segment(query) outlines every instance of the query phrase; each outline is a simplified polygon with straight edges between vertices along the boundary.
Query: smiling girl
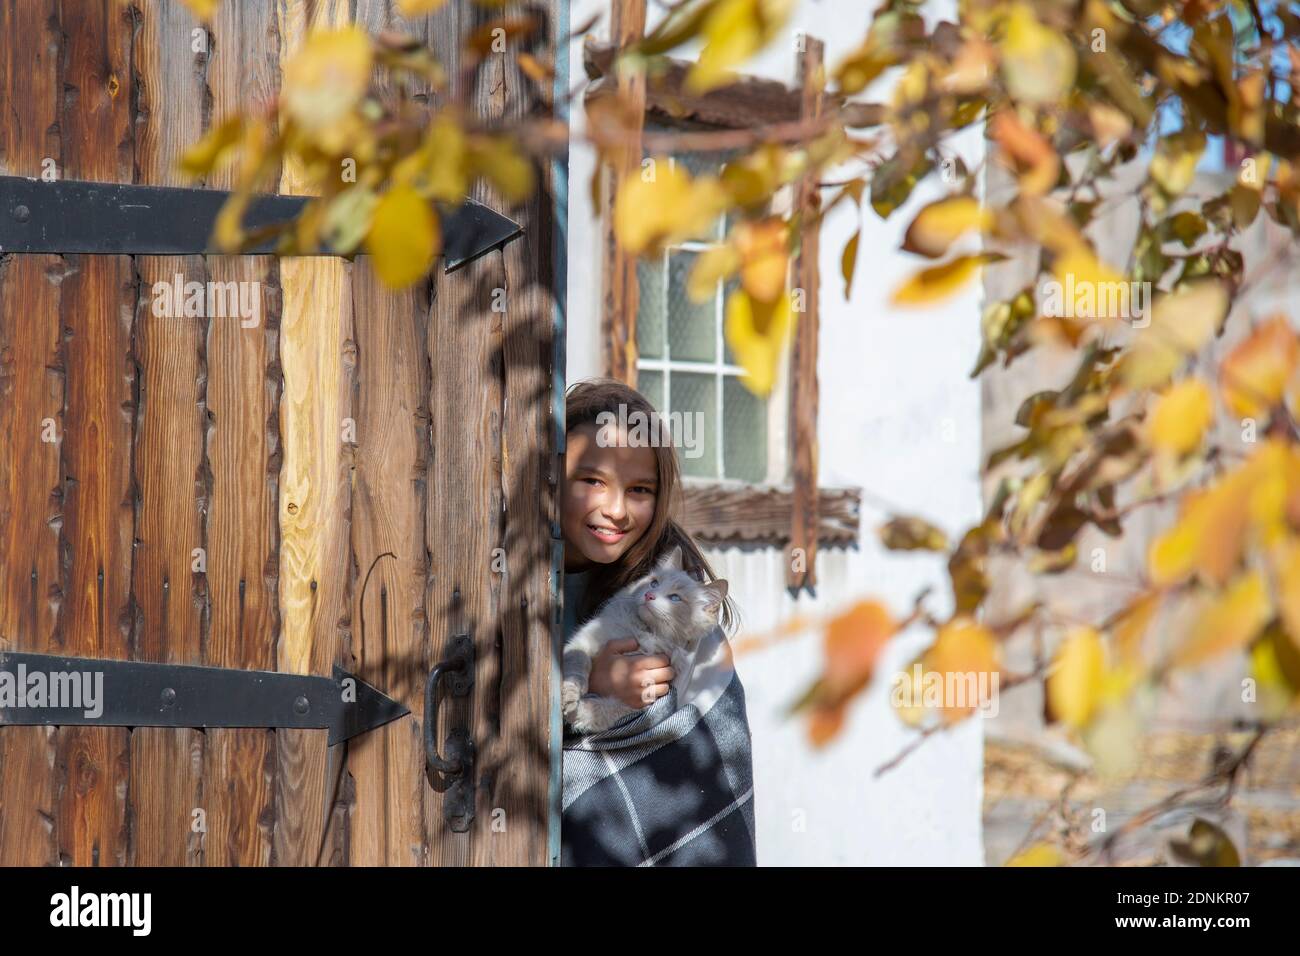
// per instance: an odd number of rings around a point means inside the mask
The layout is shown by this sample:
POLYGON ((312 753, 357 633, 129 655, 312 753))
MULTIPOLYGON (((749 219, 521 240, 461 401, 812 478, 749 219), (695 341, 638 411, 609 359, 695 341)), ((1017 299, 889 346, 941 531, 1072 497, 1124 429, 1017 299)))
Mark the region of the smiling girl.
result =
MULTIPOLYGON (((561 504, 565 554, 565 610, 564 635, 566 639, 612 594, 648 572, 663 554, 680 544, 683 568, 706 583, 717 578, 688 533, 669 517, 679 484, 679 466, 671 444, 636 444, 621 440, 604 447, 599 439, 605 412, 627 422, 637 411, 651 421, 656 409, 638 392, 614 379, 592 379, 574 385, 566 395, 566 452, 561 504)), ((666 656, 632 655, 638 646, 633 637, 610 642, 595 659, 589 683, 589 693, 616 698, 638 709, 667 694, 675 675, 666 656)), ((737 613, 729 597, 722 606, 722 629, 733 632, 737 613)))
MULTIPOLYGON (((609 641, 593 660, 587 693, 615 698, 640 713, 593 737, 565 737, 565 812, 562 825, 565 865, 755 865, 750 734, 741 687, 726 635, 735 631, 738 613, 729 596, 720 607, 720 624, 697 650, 691 671, 673 692, 675 672, 666 656, 641 653, 635 636, 609 641), (679 802, 680 782, 693 797, 679 802)), ((654 407, 639 392, 613 379, 594 379, 575 384, 566 395, 566 446, 561 493, 561 523, 564 540, 564 641, 568 641, 610 596, 651 572, 659 561, 679 547, 681 568, 705 584, 718 579, 690 535, 671 518, 679 487, 679 461, 665 429, 659 441, 632 440, 613 423, 658 422, 654 407)))

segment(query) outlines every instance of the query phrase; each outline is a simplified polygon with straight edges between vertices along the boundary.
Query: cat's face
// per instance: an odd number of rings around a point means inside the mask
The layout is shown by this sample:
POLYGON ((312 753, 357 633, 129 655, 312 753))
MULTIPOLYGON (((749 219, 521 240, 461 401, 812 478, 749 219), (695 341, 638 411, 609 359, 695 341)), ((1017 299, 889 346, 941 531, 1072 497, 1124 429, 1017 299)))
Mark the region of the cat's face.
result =
POLYGON ((653 571, 635 584, 633 593, 638 615, 645 624, 660 633, 674 633, 685 636, 693 641, 711 630, 719 621, 720 611, 728 586, 725 579, 703 584, 681 568, 680 548, 674 548, 672 552, 658 563, 653 571))

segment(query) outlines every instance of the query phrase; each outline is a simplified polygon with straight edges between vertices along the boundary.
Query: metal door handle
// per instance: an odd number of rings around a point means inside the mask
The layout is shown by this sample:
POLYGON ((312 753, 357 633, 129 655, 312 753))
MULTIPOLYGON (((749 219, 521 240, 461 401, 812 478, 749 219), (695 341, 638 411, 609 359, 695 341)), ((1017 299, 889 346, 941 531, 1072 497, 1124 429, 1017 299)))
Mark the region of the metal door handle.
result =
POLYGON ((468 635, 457 635, 452 641, 448 657, 432 668, 426 681, 424 736, 426 760, 430 770, 456 777, 464 772, 467 763, 463 745, 457 743, 456 736, 466 736, 458 729, 449 733, 446 759, 440 755, 436 739, 438 707, 442 696, 438 692, 440 682, 446 677, 453 696, 462 697, 467 695, 473 683, 473 641, 468 635))
POLYGON ((467 730, 458 726, 449 730, 444 745, 445 757, 440 754, 436 738, 438 709, 441 698, 440 687, 444 682, 454 696, 461 697, 467 696, 474 682, 474 642, 468 634, 452 638, 447 658, 432 667, 426 682, 424 736, 426 770, 434 787, 443 790, 443 814, 453 832, 467 832, 474 817, 475 761, 475 747, 467 730), (449 778, 449 784, 444 788, 439 787, 434 774, 449 778))

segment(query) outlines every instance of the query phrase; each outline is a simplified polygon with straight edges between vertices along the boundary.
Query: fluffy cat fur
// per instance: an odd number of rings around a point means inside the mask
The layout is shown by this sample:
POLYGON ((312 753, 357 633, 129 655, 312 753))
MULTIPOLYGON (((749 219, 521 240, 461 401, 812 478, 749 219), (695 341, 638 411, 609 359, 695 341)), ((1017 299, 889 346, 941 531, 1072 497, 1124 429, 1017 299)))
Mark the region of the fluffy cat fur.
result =
POLYGON ((637 638, 641 653, 668 656, 674 672, 673 686, 681 693, 690 672, 691 658, 700 640, 718 624, 721 606, 729 589, 725 579, 703 584, 681 568, 681 547, 675 547, 660 559, 651 572, 618 592, 601 606, 596 615, 581 627, 564 648, 563 661, 562 707, 565 720, 579 734, 593 734, 609 728, 625 717, 639 711, 614 698, 587 694, 592 661, 608 641, 629 637, 637 638))

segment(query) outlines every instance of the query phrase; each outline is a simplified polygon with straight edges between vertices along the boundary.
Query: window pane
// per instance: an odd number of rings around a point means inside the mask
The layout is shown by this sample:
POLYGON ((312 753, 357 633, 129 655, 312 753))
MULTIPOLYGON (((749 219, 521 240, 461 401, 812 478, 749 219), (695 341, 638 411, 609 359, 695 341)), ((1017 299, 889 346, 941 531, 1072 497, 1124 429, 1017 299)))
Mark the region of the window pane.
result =
POLYGON ((664 373, 657 371, 639 369, 637 375, 637 388, 654 407, 657 411, 666 412, 663 393, 664 387, 664 373))
POLYGON ((723 380, 723 402, 724 477, 753 482, 763 482, 767 476, 767 402, 750 393, 736 376, 726 376, 723 380))
POLYGON ((639 295, 636 335, 638 354, 650 358, 662 358, 664 353, 665 300, 664 291, 664 270, 662 256, 652 260, 639 258, 637 262, 637 272, 639 295))
POLYGON ((717 449, 718 433, 716 415, 716 375, 679 372, 670 372, 671 412, 682 414, 671 422, 674 426, 673 439, 679 453, 683 474, 690 477, 717 478, 717 449))
POLYGON ((670 359, 676 361, 716 361, 717 309, 715 300, 698 303, 692 301, 686 291, 688 279, 697 257, 696 252, 674 251, 669 254, 668 315, 668 342, 670 359))

